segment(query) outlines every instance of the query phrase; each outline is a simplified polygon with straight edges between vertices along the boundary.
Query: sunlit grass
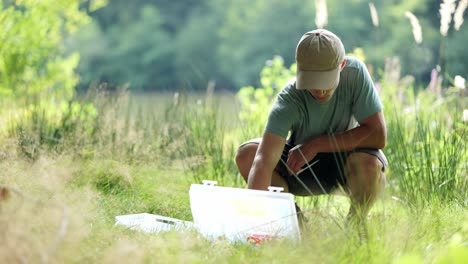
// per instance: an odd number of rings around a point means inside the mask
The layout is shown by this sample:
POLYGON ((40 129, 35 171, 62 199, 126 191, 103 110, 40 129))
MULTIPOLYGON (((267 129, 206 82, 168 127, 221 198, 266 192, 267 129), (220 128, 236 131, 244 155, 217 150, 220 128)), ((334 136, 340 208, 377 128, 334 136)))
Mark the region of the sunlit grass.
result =
MULTIPOLYGON (((24 156, 14 133, 0 141, 0 184, 10 190, 9 198, 0 199, 0 252, 7 262, 69 262, 138 263, 145 262, 172 263, 176 262, 205 263, 281 263, 286 262, 313 263, 463 263, 467 258, 468 216, 466 208, 466 147, 466 123, 455 122, 460 114, 450 112, 449 106, 438 108, 440 120, 431 116, 423 107, 413 114, 404 115, 397 109, 386 108, 387 123, 389 127, 389 144, 386 151, 391 164, 388 173, 390 183, 385 194, 377 203, 371 212, 366 226, 357 228, 345 227, 345 216, 350 202, 344 197, 297 198, 297 200, 309 221, 300 244, 278 241, 258 246, 230 243, 226 241, 209 241, 196 232, 174 232, 155 234, 146 234, 114 226, 117 215, 147 212, 192 222, 189 200, 189 185, 205 179, 218 180, 222 186, 245 187, 233 163, 233 154, 241 139, 239 135, 243 129, 235 115, 236 103, 233 98, 228 96, 216 99, 211 106, 203 96, 186 97, 176 104, 172 95, 97 97, 95 106, 99 114, 94 122, 96 133, 83 137, 79 144, 72 138, 62 138, 60 147, 50 151, 49 141, 35 142, 39 147, 37 155, 33 160, 24 156), (442 171, 433 167, 445 167, 442 171)), ((34 137, 46 130, 24 130, 34 137)))
POLYGON ((309 220, 308 227, 299 245, 284 241, 273 242, 259 246, 240 244, 231 244, 226 241, 208 241, 195 232, 174 232, 155 234, 146 234, 114 226, 114 216, 122 214, 148 212, 191 221, 188 192, 190 183, 186 181, 183 171, 150 166, 146 168, 128 167, 132 180, 131 187, 125 191, 112 193, 95 188, 91 181, 84 185, 77 185, 73 179, 86 176, 80 168, 93 165, 73 162, 64 157, 60 162, 44 158, 33 166, 14 160, 5 160, 1 165, 2 173, 1 184, 15 187, 21 194, 12 193, 7 201, 1 201, 2 240, 6 242, 1 246, 5 259, 30 261, 45 258, 53 262, 112 262, 127 263, 156 262, 257 263, 293 261, 299 263, 396 263, 412 257, 423 263, 438 261, 456 254, 455 261, 449 263, 463 263, 460 257, 466 255, 467 211, 457 204, 438 204, 420 211, 414 211, 404 203, 393 199, 387 195, 380 200, 371 214, 366 229, 344 229, 331 220, 333 216, 340 225, 344 225, 340 210, 346 208, 347 200, 337 197, 332 201, 323 201, 313 208, 304 208, 309 220), (63 233, 59 235, 60 226, 65 217, 68 223, 63 233), (57 247, 49 250, 56 240, 60 242, 57 247))

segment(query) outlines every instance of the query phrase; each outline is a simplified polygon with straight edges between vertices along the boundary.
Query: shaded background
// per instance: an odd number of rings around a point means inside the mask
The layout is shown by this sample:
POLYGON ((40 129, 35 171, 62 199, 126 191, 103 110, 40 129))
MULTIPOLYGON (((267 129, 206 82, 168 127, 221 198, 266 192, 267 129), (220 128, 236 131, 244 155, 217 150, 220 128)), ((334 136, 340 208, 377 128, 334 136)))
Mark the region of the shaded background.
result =
MULTIPOLYGON (((205 90, 210 79, 216 82, 216 90, 226 90, 237 91, 241 86, 258 84, 259 74, 266 61, 279 54, 288 66, 294 62, 294 53, 297 42, 304 32, 315 29, 316 0, 234 0, 134 0, 130 3, 125 0, 110 0, 106 6, 95 11, 87 11, 94 20, 66 41, 68 49, 79 52, 81 58, 76 72, 80 75, 79 89, 84 90, 93 82, 106 82, 111 86, 128 83, 133 91, 205 90)), ((440 65, 441 74, 448 81, 456 75, 468 76, 468 54, 465 49, 468 38, 468 31, 465 24, 458 31, 454 30, 452 21, 446 38, 440 34, 440 0, 373 0, 378 16, 378 25, 372 22, 368 1, 358 0, 345 1, 329 0, 327 4, 328 10, 328 23, 325 28, 333 31, 343 39, 347 53, 361 47, 374 79, 381 79, 385 66, 386 58, 399 57, 401 66, 401 76, 413 75, 417 85, 428 85, 431 70, 440 65), (415 41, 410 23, 404 12, 409 10, 417 17, 422 28, 423 40, 419 45, 415 41)))

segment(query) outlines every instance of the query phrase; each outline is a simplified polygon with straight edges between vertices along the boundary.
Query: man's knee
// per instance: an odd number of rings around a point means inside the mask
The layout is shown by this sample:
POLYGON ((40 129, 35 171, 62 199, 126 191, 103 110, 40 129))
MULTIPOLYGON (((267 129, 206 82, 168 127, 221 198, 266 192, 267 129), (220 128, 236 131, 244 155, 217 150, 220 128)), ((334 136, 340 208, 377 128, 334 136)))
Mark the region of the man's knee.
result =
POLYGON ((240 147, 239 148, 237 151, 235 158, 235 160, 238 165, 241 164, 252 162, 257 150, 258 146, 258 144, 257 144, 251 143, 253 144, 247 144, 240 147))
POLYGON ((385 175, 382 171, 383 165, 381 161, 375 156, 367 153, 362 153, 358 152, 356 153, 351 153, 348 158, 346 168, 348 180, 350 187, 355 187, 359 186, 364 187, 364 191, 368 192, 372 192, 379 191, 385 184, 385 175), (378 190, 374 190, 377 188, 378 190))
POLYGON ((359 152, 355 152, 357 153, 352 153, 348 156, 347 163, 347 169, 353 172, 355 171, 365 173, 363 174, 381 172, 383 167, 383 165, 381 161, 375 156, 367 153, 359 152))
POLYGON ((235 161, 239 170, 239 171, 243 177, 247 180, 248 174, 252 165, 258 146, 258 144, 254 143, 249 143, 251 144, 246 144, 240 147, 239 148, 237 152, 235 157, 235 161))

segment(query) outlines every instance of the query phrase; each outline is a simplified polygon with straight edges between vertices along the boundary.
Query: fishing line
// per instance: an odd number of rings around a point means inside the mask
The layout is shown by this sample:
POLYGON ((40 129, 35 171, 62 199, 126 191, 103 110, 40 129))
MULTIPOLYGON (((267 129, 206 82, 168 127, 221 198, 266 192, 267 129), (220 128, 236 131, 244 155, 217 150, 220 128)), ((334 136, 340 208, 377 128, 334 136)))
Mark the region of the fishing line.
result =
MULTIPOLYGON (((307 161, 307 158, 303 155, 302 151, 298 148, 299 152, 304 160, 307 166, 306 168, 308 168, 311 172, 318 185, 319 185, 325 195, 327 193, 321 184, 317 177, 312 168, 312 166, 318 162, 320 160, 318 160, 311 164, 307 161)), ((314 194, 307 186, 298 176, 287 164, 284 160, 280 158, 281 161, 296 179, 302 186, 305 190, 309 192, 311 196, 315 196, 314 194)), ((328 214, 336 225, 343 231, 344 231, 344 229, 335 218, 334 216, 329 213, 328 214)))
MULTIPOLYGON (((297 180, 302 186, 306 191, 310 193, 310 195, 314 196, 314 194, 302 180, 301 181, 299 177, 298 177, 296 173, 295 174, 283 159, 280 159, 282 163, 286 166, 287 170, 291 172, 291 173, 297 180)), ((311 166, 314 164, 310 165, 311 166)))
POLYGON ((311 165, 309 166, 307 159, 303 153, 300 149, 301 148, 296 149, 298 150, 301 156, 304 160, 307 165, 307 166, 309 169, 309 170, 312 174, 314 178, 318 184, 321 189, 323 193, 323 194, 327 194, 327 193, 323 187, 318 179, 318 178, 314 172, 311 167, 311 165))

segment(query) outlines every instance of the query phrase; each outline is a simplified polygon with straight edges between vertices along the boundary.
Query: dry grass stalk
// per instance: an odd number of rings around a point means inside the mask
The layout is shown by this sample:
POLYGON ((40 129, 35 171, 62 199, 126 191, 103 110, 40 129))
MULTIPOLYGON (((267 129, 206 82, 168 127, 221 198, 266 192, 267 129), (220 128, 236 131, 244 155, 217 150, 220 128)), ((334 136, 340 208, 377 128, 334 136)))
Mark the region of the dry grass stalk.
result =
POLYGON ((454 79, 454 86, 458 88, 459 89, 466 89, 466 80, 462 77, 460 75, 456 75, 454 79))
POLYGON ((447 36, 447 34, 452 18, 452 13, 454 13, 455 9, 455 0, 443 0, 443 1, 440 5, 439 14, 440 12, 440 32, 443 36, 447 36))
POLYGON ((401 66, 400 59, 397 57, 389 57, 385 59, 385 63, 384 78, 385 82, 392 85, 396 85, 400 81, 401 71, 401 66))
POLYGON ((326 0, 317 0, 315 1, 316 11, 315 23, 317 27, 318 28, 322 28, 326 25, 328 24, 328 13, 327 9, 326 0))
POLYGON ((379 25, 379 23, 378 14, 374 4, 371 2, 369 2, 370 13, 371 15, 372 23, 374 27, 378 27, 379 25))
POLYGON ((457 7, 453 17, 454 23, 454 29, 458 31, 463 23, 464 19, 463 20, 463 15, 465 10, 468 6, 468 0, 460 0, 457 7))
MULTIPOLYGON (((46 203, 20 191, 20 190, 13 187, 2 186, 0 189, 0 201, 8 199, 13 193, 20 197, 20 202, 30 202, 29 207, 22 204, 13 210, 6 213, 0 216, 0 222, 8 221, 9 227, 5 230, 1 230, 6 227, 0 228, 1 233, 6 234, 7 247, 4 245, 0 246, 0 252, 6 248, 13 247, 24 248, 25 251, 19 250, 7 253, 9 258, 26 260, 30 258, 40 257, 42 263, 47 263, 56 252, 67 234, 69 222, 68 212, 66 207, 62 205, 46 203), (35 220, 32 224, 36 229, 50 230, 50 223, 47 219, 46 227, 42 226, 40 222, 48 217, 52 218, 60 216, 60 223, 57 231, 55 237, 52 242, 37 242, 38 237, 32 237, 26 241, 23 237, 29 237, 33 231, 25 227, 25 221, 29 223, 32 218, 41 218, 41 220, 35 220), (54 212, 57 208, 62 211, 61 215, 54 212)), ((41 237, 47 235, 41 234, 41 237)))
POLYGON ((405 15, 409 20, 411 24, 412 28, 413 35, 416 42, 418 44, 422 43, 423 38, 422 35, 422 31, 418 18, 412 13, 406 10, 405 15))
POLYGON ((468 122, 468 109, 464 109, 463 111, 463 115, 462 118, 463 122, 468 122))
POLYGON ((3 201, 4 201, 8 200, 10 196, 10 192, 8 188, 3 186, 1 187, 0 188, 0 202, 3 201))

